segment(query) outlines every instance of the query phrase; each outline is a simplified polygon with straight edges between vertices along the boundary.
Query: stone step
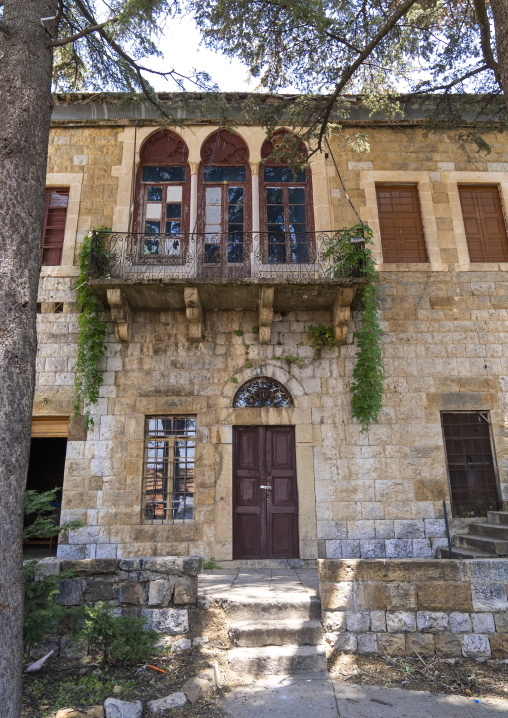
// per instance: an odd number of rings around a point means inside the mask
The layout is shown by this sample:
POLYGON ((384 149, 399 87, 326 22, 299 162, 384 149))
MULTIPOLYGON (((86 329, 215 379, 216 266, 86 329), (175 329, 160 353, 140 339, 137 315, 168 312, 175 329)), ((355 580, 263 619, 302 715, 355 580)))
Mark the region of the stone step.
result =
POLYGON ((220 567, 230 569, 292 569, 315 568, 317 565, 317 559, 254 559, 252 560, 232 560, 220 561, 220 567))
MULTIPOLYGON (((496 558, 497 554, 482 552, 476 550, 461 548, 454 546, 452 549, 454 559, 473 559, 496 558)), ((449 552, 448 548, 441 547, 439 550, 439 557, 445 559, 449 558, 449 552)))
POLYGON ((454 545, 459 548, 471 549, 482 552, 492 554, 496 554, 499 556, 508 556, 508 541, 479 536, 469 535, 471 534, 463 535, 454 535, 454 545))
POLYGON ((475 523, 469 525, 469 534, 477 536, 483 536, 495 539, 508 539, 508 525, 485 523, 475 523))
POLYGON ((487 514, 489 523, 508 525, 508 511, 488 511, 487 514))
POLYGON ((321 620, 321 603, 319 598, 313 595, 293 593, 287 598, 276 596, 271 602, 264 597, 258 598, 229 598, 222 606, 230 619, 235 622, 246 621, 256 622, 273 619, 278 621, 299 619, 308 620, 321 620))
POLYGON ((278 646, 290 644, 297 645, 317 645, 323 642, 321 622, 317 620, 299 620, 269 621, 243 621, 230 624, 229 636, 234 646, 247 647, 278 646))
POLYGON ((248 647, 231 648, 228 652, 228 660, 233 670, 240 673, 269 674, 289 674, 327 671, 325 645, 313 646, 286 645, 284 646, 273 646, 252 648, 248 647))

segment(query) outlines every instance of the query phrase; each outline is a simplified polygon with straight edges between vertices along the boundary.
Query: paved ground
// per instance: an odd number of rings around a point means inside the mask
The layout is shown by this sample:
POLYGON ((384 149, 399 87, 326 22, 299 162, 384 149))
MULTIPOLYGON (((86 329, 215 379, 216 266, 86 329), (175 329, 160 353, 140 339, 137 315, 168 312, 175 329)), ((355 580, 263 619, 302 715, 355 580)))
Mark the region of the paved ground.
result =
POLYGON ((289 676, 260 676, 250 684, 233 689, 222 701, 220 706, 226 714, 235 718, 319 718, 501 718, 508 715, 508 701, 493 699, 483 699, 477 704, 474 699, 440 694, 391 688, 351 685, 342 682, 332 681, 320 674, 289 676))
POLYGON ((275 600, 283 595, 287 597, 288 593, 319 595, 319 583, 317 569, 304 567, 299 569, 239 568, 224 568, 204 571, 199 577, 199 595, 214 599, 225 598, 236 599, 254 598, 275 600))

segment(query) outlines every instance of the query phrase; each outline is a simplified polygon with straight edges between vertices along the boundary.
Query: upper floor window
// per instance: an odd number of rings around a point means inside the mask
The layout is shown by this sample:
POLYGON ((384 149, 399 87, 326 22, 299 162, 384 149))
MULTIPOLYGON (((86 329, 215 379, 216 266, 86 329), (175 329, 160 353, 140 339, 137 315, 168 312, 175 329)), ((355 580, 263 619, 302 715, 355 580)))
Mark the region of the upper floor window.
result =
POLYGON ((219 134, 214 133, 207 138, 201 147, 201 159, 200 178, 202 185, 202 195, 199 222, 199 230, 204 234, 200 251, 202 255, 202 270, 206 275, 221 276, 244 276, 250 265, 251 239, 249 233, 251 229, 251 174, 248 162, 249 156, 247 145, 241 137, 226 130, 221 130, 219 134))
POLYGON ((139 249, 142 255, 154 255, 171 259, 177 259, 183 255, 183 234, 189 231, 189 214, 190 174, 187 167, 188 151, 186 144, 177 134, 166 130, 161 130, 151 135, 143 144, 140 151, 140 164, 137 175, 136 190, 136 204, 134 216, 134 231, 145 235, 139 249))
POLYGON ((42 265, 49 266, 55 266, 61 264, 67 214, 69 195, 69 188, 46 188, 45 210, 42 245, 42 265))
POLYGON ((417 185, 377 185, 376 190, 383 256, 384 263, 424 263, 428 262, 417 185))
POLYGON ((498 187, 494 185, 458 185, 459 193, 469 254, 471 262, 508 262, 508 239, 498 187))
MULTIPOLYGON (((282 157, 273 156, 274 148, 286 143, 289 153, 291 148, 287 138, 293 136, 284 131, 278 131, 262 145, 261 155, 264 161, 260 171, 260 201, 262 237, 261 248, 264 263, 288 264, 313 262, 315 251, 312 199, 311 172, 309 167, 294 171, 282 157)), ((298 145, 297 150, 303 162, 306 162, 307 154, 304 144, 295 136, 294 140, 298 145)))

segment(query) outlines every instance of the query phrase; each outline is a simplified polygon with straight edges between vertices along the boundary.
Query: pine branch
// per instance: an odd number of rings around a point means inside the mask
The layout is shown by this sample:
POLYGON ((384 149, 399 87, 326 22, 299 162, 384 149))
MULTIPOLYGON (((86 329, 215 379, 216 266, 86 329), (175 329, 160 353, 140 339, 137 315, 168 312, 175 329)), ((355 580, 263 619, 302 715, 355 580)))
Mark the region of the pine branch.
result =
POLYGON ((88 27, 72 35, 62 39, 53 40, 53 41, 46 43, 47 47, 57 47, 65 45, 71 43, 80 38, 91 33, 97 32, 106 26, 106 25, 118 22, 120 16, 116 16, 111 18, 105 22, 100 24, 88 27))
POLYGON ((490 24, 485 2, 485 0, 473 0, 475 12, 480 30, 480 34, 482 51, 483 56, 486 63, 494 72, 497 81, 502 87, 501 78, 499 72, 498 64, 494 57, 491 42, 490 24))

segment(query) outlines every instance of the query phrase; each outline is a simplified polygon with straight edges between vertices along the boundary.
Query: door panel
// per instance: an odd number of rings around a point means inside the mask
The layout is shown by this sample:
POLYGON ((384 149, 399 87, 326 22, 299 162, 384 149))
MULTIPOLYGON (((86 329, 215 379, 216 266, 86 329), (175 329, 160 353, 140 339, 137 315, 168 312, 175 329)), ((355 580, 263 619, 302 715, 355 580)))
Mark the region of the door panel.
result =
POLYGON ((294 427, 234 427, 233 442, 233 497, 234 507, 233 530, 234 558, 298 558, 298 510, 294 427))

